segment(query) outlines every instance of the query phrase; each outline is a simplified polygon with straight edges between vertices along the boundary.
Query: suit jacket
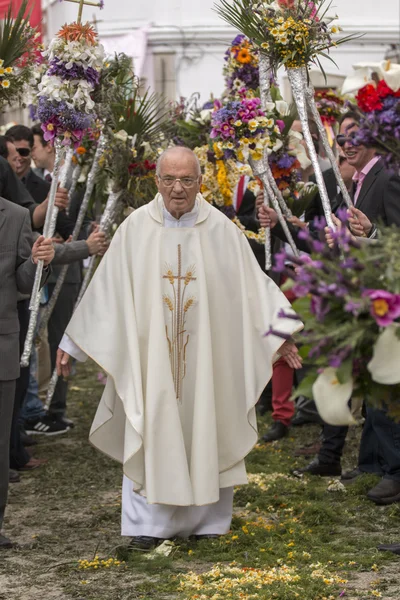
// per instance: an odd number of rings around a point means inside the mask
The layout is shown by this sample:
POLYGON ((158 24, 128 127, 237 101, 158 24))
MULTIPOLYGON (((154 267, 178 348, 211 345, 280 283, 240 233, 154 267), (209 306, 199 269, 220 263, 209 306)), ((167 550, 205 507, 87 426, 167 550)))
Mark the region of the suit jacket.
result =
POLYGON ((356 203, 356 207, 364 213, 372 222, 376 223, 380 221, 387 226, 395 225, 400 227, 400 177, 386 171, 383 161, 380 159, 374 166, 367 175, 362 185, 361 190, 356 203))
MULTIPOLYGON (((337 208, 336 199, 338 193, 336 177, 332 168, 330 168, 323 172, 323 177, 327 191, 328 196, 333 210, 337 208)), ((305 212, 305 221, 308 222, 312 221, 317 216, 324 216, 321 197, 319 191, 310 203, 305 212)), ((309 180, 316 184, 315 175, 312 175, 309 180)))
MULTIPOLYGON (((37 204, 41 204, 47 197, 50 190, 51 184, 47 181, 40 177, 31 169, 26 176, 24 182, 26 188, 37 204)), ((74 226, 74 221, 68 217, 64 210, 58 213, 56 224, 56 231, 65 241, 72 234, 74 226)))
POLYGON ((13 171, 7 160, 0 156, 0 196, 29 210, 31 217, 37 205, 28 191, 13 171))
POLYGON ((20 360, 19 349, 19 322, 17 308, 18 293, 25 294, 31 294, 35 276, 36 266, 31 260, 32 234, 29 211, 0 197, 0 280, 1 284, 0 305, 0 381, 17 379, 19 375, 19 364, 20 360))

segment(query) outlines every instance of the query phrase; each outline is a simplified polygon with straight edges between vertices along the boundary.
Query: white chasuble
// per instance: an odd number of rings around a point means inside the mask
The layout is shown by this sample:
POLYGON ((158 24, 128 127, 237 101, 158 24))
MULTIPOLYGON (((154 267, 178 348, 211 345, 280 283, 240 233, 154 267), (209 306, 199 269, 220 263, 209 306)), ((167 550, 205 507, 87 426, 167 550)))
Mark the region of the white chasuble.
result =
POLYGON ((146 498, 147 503, 189 507, 217 503, 220 497, 220 489, 247 482, 244 459, 257 441, 255 405, 272 374, 272 359, 284 340, 273 336, 263 336, 271 327, 290 335, 300 328, 299 321, 277 317, 281 310, 293 315, 291 306, 279 289, 261 270, 244 235, 227 217, 212 207, 199 194, 197 220, 193 227, 164 227, 163 202, 159 194, 150 204, 139 209, 126 219, 117 231, 112 242, 67 329, 68 336, 108 374, 107 383, 90 432, 90 441, 103 452, 122 463, 124 474, 131 480, 133 490, 146 498))

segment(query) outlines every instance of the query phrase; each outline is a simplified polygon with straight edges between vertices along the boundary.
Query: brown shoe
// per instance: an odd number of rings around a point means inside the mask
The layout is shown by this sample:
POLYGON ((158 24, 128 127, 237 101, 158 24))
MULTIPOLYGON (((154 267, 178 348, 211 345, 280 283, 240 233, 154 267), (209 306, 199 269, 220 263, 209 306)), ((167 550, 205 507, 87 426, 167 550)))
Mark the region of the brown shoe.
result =
POLYGON ((322 444, 319 440, 312 444, 301 447, 295 450, 294 454, 296 455, 294 456, 310 456, 318 454, 322 444))
POLYGON ((30 458, 30 459, 23 467, 19 467, 17 471, 31 471, 47 463, 49 459, 44 459, 30 458))

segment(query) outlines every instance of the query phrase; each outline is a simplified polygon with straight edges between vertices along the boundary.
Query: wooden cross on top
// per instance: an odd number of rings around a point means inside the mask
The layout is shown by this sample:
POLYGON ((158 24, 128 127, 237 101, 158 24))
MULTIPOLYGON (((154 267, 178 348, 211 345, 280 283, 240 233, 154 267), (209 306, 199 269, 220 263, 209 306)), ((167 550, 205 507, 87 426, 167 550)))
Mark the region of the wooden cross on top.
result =
POLYGON ((83 8, 84 5, 92 6, 96 7, 103 8, 104 2, 104 0, 100 0, 99 2, 95 2, 88 0, 66 0, 64 1, 73 2, 79 4, 78 11, 77 23, 81 23, 83 8))

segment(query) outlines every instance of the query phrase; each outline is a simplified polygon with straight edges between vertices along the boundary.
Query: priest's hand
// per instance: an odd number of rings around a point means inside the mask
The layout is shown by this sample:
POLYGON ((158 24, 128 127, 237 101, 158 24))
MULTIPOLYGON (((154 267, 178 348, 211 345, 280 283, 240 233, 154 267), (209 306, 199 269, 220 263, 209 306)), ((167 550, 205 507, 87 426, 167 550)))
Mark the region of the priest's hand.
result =
POLYGON ((259 209, 258 214, 258 218, 260 223, 262 227, 271 229, 276 226, 278 220, 278 216, 274 209, 268 207, 262 204, 259 209))
POLYGON ((66 378, 70 375, 71 369, 71 358, 69 354, 58 347, 56 358, 56 363, 57 375, 66 378))
POLYGON ((281 347, 278 351, 282 358, 286 361, 288 365, 294 369, 300 369, 302 366, 302 360, 298 353, 298 349, 294 343, 290 341, 286 341, 281 347))

